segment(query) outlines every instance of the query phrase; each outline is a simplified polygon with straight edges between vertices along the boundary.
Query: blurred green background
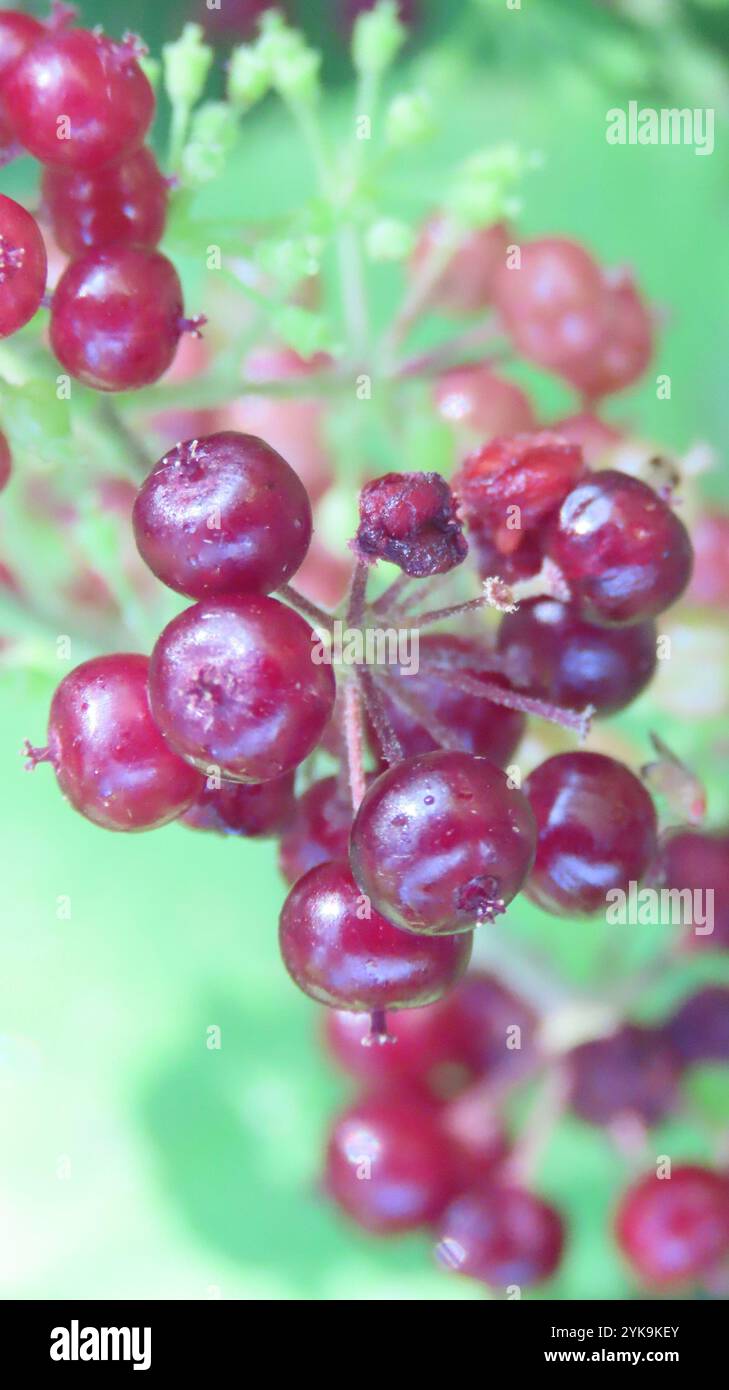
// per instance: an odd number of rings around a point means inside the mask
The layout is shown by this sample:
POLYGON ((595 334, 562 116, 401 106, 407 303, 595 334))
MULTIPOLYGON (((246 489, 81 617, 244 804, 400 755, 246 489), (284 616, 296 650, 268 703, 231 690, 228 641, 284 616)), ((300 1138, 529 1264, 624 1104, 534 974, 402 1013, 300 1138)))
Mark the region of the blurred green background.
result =
MULTIPOLYGON (((17 753, 24 736, 41 743, 54 679, 0 673, 0 764, 4 794, 0 810, 0 1290, 5 1297, 107 1297, 291 1299, 472 1299, 482 1291, 433 1269, 426 1239, 372 1242, 342 1222, 318 1192, 319 1158, 328 1118, 346 1089, 317 1049, 315 1010, 292 988, 278 961, 275 923, 283 893, 272 847, 195 836, 175 826, 146 836, 109 836, 69 812, 47 768, 25 777, 17 753), (207 1047, 210 1027, 222 1029, 220 1050, 207 1047)), ((706 438, 722 453, 729 437, 729 259, 726 254, 729 204, 729 8, 724 4, 526 0, 514 11, 503 0, 421 0, 421 25, 401 62, 409 83, 427 79, 437 100, 438 137, 394 182, 387 211, 411 214, 434 205, 449 165, 475 147, 511 138, 544 156, 525 188, 524 231, 565 232, 583 239, 607 262, 629 261, 667 318, 655 370, 671 373, 672 399, 658 402, 651 380, 610 412, 675 449, 706 438), (699 158, 690 147, 609 147, 604 138, 606 110, 629 100, 716 108, 716 149, 699 158)), ((573 1233, 564 1270, 546 1294, 556 1298, 627 1297, 634 1293, 606 1236, 611 1204, 624 1179, 618 1160, 599 1134, 567 1122, 549 1149, 540 1184, 567 1208, 573 1233)), ((273 103, 256 113, 226 183, 207 192, 206 216, 265 218, 310 189, 289 125, 273 103)), ((565 971, 586 978, 603 944, 601 926, 552 922, 519 905, 508 916, 508 931, 531 939, 565 971)), ((94 0, 83 7, 84 22, 141 31, 154 52, 199 5, 94 0)), ((292 1, 290 9, 325 48, 332 121, 349 101, 346 51, 330 0, 292 1)), ((721 731, 662 718, 661 731, 680 753, 707 761, 705 740, 721 731)), ((674 1122, 656 1135, 656 1152, 706 1153, 702 1138, 674 1122)), ((656 712, 644 698, 623 724, 642 752, 656 712)), ((654 951, 656 928, 633 929, 625 960, 654 951)), ((3 189, 25 193, 33 175, 24 161, 3 173, 3 189)), ((717 770, 713 814, 729 811, 726 775, 717 770)), ((558 409, 568 398, 542 382, 536 388, 545 407, 558 409)), ((718 962, 705 959, 688 969, 683 981, 718 974, 718 962)), ((724 464, 709 482, 714 493, 728 494, 724 464)))

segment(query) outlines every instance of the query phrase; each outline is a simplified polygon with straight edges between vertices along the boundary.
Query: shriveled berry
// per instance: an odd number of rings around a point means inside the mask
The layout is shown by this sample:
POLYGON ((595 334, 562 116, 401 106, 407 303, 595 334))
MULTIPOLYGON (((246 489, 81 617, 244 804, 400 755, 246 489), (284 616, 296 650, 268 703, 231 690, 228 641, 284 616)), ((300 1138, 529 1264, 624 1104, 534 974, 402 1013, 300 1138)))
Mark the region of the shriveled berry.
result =
POLYGON ((674 1166, 670 1176, 659 1178, 654 1172, 644 1176, 631 1186, 622 1198, 616 1217, 616 1233, 620 1248, 641 1280, 649 1286, 669 1288, 694 1284, 712 1273, 729 1255, 729 1181, 725 1177, 697 1164, 674 1166))
POLYGON ((42 200, 58 246, 73 258, 93 249, 118 244, 154 248, 162 237, 167 213, 168 187, 151 150, 144 146, 119 162, 89 171, 44 170, 42 182, 42 200))
POLYGON ((680 1069, 678 1058, 666 1036, 658 1029, 631 1024, 626 1024, 611 1036, 590 1041, 577 1047, 568 1056, 571 1108, 582 1118, 595 1125, 607 1125, 626 1116, 634 1117, 647 1125, 657 1124, 672 1110, 677 1100, 680 1069))
POLYGON ((682 922, 694 924, 685 934, 687 947, 703 945, 708 950, 729 950, 729 833, 706 831, 691 827, 668 830, 662 838, 650 875, 652 885, 661 890, 672 890, 683 895, 682 922))
POLYGON ((303 484, 288 463, 262 439, 226 431, 179 444, 159 461, 141 487, 134 508, 134 531, 140 554, 160 580, 176 591, 198 600, 218 594, 253 591, 267 594, 293 576, 306 555, 312 530, 311 507, 303 484))
POLYGON ((655 624, 650 620, 619 628, 608 628, 584 621, 572 604, 564 604, 554 599, 543 597, 522 601, 515 612, 504 614, 496 642, 505 662, 505 670, 512 684, 530 695, 579 711, 590 704, 601 715, 612 714, 630 704, 648 684, 654 673, 657 661, 657 636, 655 624))
POLYGON ((193 828, 249 838, 264 838, 280 834, 290 821, 294 807, 294 772, 288 772, 282 776, 260 783, 223 782, 219 787, 204 785, 190 808, 182 818, 183 823, 193 828))
POLYGON ((353 815, 351 796, 340 785, 337 778, 332 776, 315 781, 296 801, 292 821, 280 839, 279 866, 284 877, 289 884, 293 884, 304 874, 321 863, 346 856, 353 815))
POLYGON ((192 605, 168 624, 155 645, 150 664, 150 696, 154 716, 167 739, 180 755, 206 772, 219 767, 223 776, 244 782, 260 782, 279 776, 297 766, 315 747, 332 712, 336 685, 330 665, 312 663, 313 632, 300 616, 275 599, 251 595, 227 596, 192 605))
POLYGON ((536 818, 538 832, 536 859, 524 891, 537 905, 556 915, 589 915, 608 910, 611 890, 627 891, 629 883, 640 881, 652 860, 656 844, 656 813, 650 796, 636 776, 625 765, 601 754, 581 751, 559 754, 546 760, 531 773, 524 788, 536 818))
POLYGON ((423 577, 448 572, 463 561, 468 549, 456 511, 454 499, 447 481, 436 473, 389 473, 366 484, 360 494, 360 522, 355 545, 361 556, 369 560, 384 559, 398 565, 408 576, 423 577))
POLYGON ((488 440, 501 436, 510 436, 533 430, 537 425, 529 398, 519 386, 494 371, 488 363, 478 363, 451 368, 439 377, 434 388, 434 399, 439 415, 462 435, 488 440))
POLYGON ((0 194, 0 339, 9 336, 24 326, 36 314, 46 289, 47 258, 42 236, 34 219, 22 206, 4 194, 0 194))
POLYGON ((335 1008, 356 1012, 399 1009, 429 1004, 441 997, 466 970, 471 954, 471 936, 436 937, 404 933, 375 911, 355 882, 346 861, 332 861, 309 871, 290 891, 280 916, 279 944, 285 966, 296 984, 311 998, 335 1008))
POLYGON ((521 888, 532 864, 535 842, 535 822, 527 800, 519 790, 510 787, 503 772, 486 760, 465 753, 437 751, 396 763, 376 779, 362 800, 351 832, 350 857, 355 878, 374 906, 396 925, 417 932, 448 933, 464 931, 502 911, 521 888))
MULTIPOLYGON (((455 315, 476 313, 491 303, 498 273, 505 263, 510 234, 508 228, 501 223, 463 233, 430 291, 429 300, 434 307, 455 315)), ((425 224, 415 246, 410 265, 412 275, 423 273, 426 264, 441 256, 444 244, 452 239, 452 229, 446 216, 437 212, 425 224)))
POLYGON ((71 375, 99 391, 133 390, 156 381, 171 365, 186 322, 183 317, 183 300, 179 276, 170 261, 157 251, 121 246, 94 250, 69 264, 54 292, 51 309, 51 346, 58 360, 71 375))
POLYGON ((669 1019, 665 1027, 666 1034, 683 1065, 687 1066, 702 1063, 729 1063, 729 985, 708 985, 689 996, 669 1019))
POLYGON ((450 1146, 438 1123, 437 1114, 432 1108, 403 1099, 378 1096, 360 1100, 341 1114, 333 1125, 327 1151, 325 1183, 327 1192, 347 1215, 366 1230, 380 1234, 392 1234, 416 1229, 437 1219, 452 1194, 454 1178, 450 1146))
POLYGON ((603 470, 579 482, 564 500, 547 542, 547 552, 559 567, 583 616, 589 621, 606 624, 627 624, 657 616, 677 600, 687 585, 692 569, 692 547, 686 528, 668 505, 647 484, 616 470, 603 470))
MULTIPOLYGON (((83 816, 106 829, 122 831, 149 830, 177 818, 189 807, 202 786, 202 778, 168 746, 153 719, 147 693, 148 659, 138 654, 113 654, 84 662, 64 677, 53 697, 49 719, 47 756, 55 771, 61 791, 83 816)), ((43 758, 31 749, 31 762, 43 758)))
POLYGON ((31 46, 12 68, 4 83, 5 109, 10 113, 16 138, 39 162, 52 167, 80 170, 95 170, 134 151, 142 142, 153 117, 155 104, 152 89, 136 59, 134 42, 118 43, 99 33, 78 29, 50 33, 31 46))
POLYGON ((564 1224, 558 1210, 525 1188, 486 1181, 455 1198, 444 1213, 439 1226, 436 1254, 440 1263, 456 1272, 481 1281, 496 1289, 504 1290, 512 1286, 526 1287, 543 1282, 555 1272, 560 1262, 565 1238, 564 1224))

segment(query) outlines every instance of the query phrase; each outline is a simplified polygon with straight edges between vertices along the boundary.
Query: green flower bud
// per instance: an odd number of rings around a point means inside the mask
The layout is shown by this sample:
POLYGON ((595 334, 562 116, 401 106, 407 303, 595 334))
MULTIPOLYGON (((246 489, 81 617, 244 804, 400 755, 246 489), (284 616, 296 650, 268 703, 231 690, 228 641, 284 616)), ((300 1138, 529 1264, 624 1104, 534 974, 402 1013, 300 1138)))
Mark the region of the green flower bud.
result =
POLYGON ((469 156, 457 169, 446 208, 457 221, 467 227, 483 226, 504 216, 516 205, 514 190, 531 161, 515 145, 507 144, 469 156))
POLYGON ((163 46, 163 58, 165 89, 172 105, 190 108, 201 98, 213 58, 213 49, 204 43, 202 25, 187 23, 179 39, 163 46))
POLYGON ((397 219, 383 218, 372 224, 366 234, 365 244, 368 257, 374 261, 397 261, 405 259, 410 253, 413 247, 415 238, 412 229, 405 223, 397 219))
POLYGON ((352 40, 352 57, 355 68, 360 74, 377 75, 385 71, 395 59, 407 35, 407 30, 398 18, 398 7, 394 0, 380 0, 375 8, 360 15, 355 23, 352 40))
POLYGON ((287 24, 277 11, 267 11, 261 22, 261 35, 256 45, 257 52, 271 74, 271 83, 283 98, 293 103, 314 104, 320 93, 319 71, 321 63, 321 53, 308 46, 302 34, 287 24))
POLYGON ((245 110, 251 107, 266 95, 271 83, 271 75, 270 68, 261 53, 258 45, 240 45, 233 50, 228 68, 227 89, 228 97, 233 104, 245 110))
POLYGON ((303 279, 317 274, 319 270, 322 245, 320 239, 312 236, 299 239, 282 239, 260 243, 256 250, 256 260, 263 271, 284 287, 291 287, 303 279))
POLYGON ((322 350, 329 350, 331 346, 329 326, 325 317, 297 305, 286 305, 274 314, 272 322, 273 332, 302 357, 307 358, 322 350))
POLYGON ((387 144, 397 148, 407 147, 428 138, 435 130, 430 100, 427 94, 422 92, 401 93, 393 99, 385 113, 385 135, 387 144))
POLYGON ((204 104, 197 110, 193 119, 190 138, 183 152, 181 167, 183 180, 187 185, 200 186, 219 176, 223 172, 228 156, 236 141, 238 130, 236 114, 227 103, 210 101, 204 104))

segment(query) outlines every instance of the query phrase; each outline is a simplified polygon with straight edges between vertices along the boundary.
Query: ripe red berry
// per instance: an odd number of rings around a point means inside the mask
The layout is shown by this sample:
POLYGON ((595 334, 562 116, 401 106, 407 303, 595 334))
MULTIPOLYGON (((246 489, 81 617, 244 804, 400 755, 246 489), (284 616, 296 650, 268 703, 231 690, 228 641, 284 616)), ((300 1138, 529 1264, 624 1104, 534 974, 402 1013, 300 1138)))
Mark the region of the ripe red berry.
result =
POLYGON ((448 572, 464 560, 468 548, 456 511, 453 495, 447 482, 437 473, 389 473, 366 484, 362 489, 359 502, 360 524, 356 538, 357 551, 366 559, 385 559, 397 565, 407 574, 414 577, 424 577, 448 572))
POLYGON ((624 1195, 616 1215, 616 1235, 622 1251, 641 1280, 650 1286, 668 1288, 694 1284, 712 1273, 729 1255, 729 1181, 723 1176, 699 1165, 688 1164, 674 1167, 670 1177, 660 1178, 652 1172, 638 1180, 624 1195))
POLYGON ((670 830, 662 838, 651 872, 651 883, 659 889, 674 890, 685 896, 692 895, 682 914, 682 919, 687 925, 692 922, 693 928, 685 932, 687 946, 703 945, 708 950, 729 950, 729 833, 714 833, 688 827, 670 830))
POLYGON ((579 482, 565 499, 551 529, 546 550, 559 567, 583 616, 589 621, 607 624, 626 624, 657 616, 677 600, 689 581, 692 565, 692 547, 686 528, 668 505, 647 484, 616 470, 603 470, 579 482))
POLYGON ((0 194, 0 339, 11 335, 26 324, 38 310, 46 288, 47 258, 43 240, 34 218, 19 204, 5 195, 0 194))
POLYGON ((12 459, 10 449, 6 438, 4 434, 0 431, 0 492, 4 489, 8 482, 11 474, 12 464, 12 459))
POLYGON ((98 33, 78 29, 50 33, 38 41, 14 64, 4 83, 5 107, 10 113, 16 138, 37 160, 52 167, 79 170, 95 170, 134 151, 143 141, 154 114, 154 96, 150 84, 138 64, 133 41, 118 43, 98 33))
POLYGON ((330 1055, 344 1071, 367 1089, 377 1092, 399 1090, 401 1094, 406 1084, 411 1093, 442 1100, 457 1094, 477 1075, 459 1053, 460 1039, 455 1039, 448 1022, 449 997, 443 1001, 422 1007, 402 1009, 387 1016, 387 1032, 393 1042, 383 1045, 367 1045, 371 1034, 371 1023, 368 1015, 330 1009, 325 1012, 323 1027, 325 1043, 330 1055))
POLYGON ((527 896, 544 909, 556 915, 590 915, 607 910, 610 890, 627 890, 630 882, 639 882, 651 861, 656 847, 656 814, 651 798, 637 777, 624 765, 601 754, 580 751, 559 754, 544 761, 528 778, 524 788, 533 810, 538 828, 536 859, 525 889, 527 896))
POLYGON ((42 201, 59 248, 76 258, 93 249, 123 244, 153 249, 164 232, 169 189, 150 149, 142 147, 119 162, 89 171, 44 170, 42 182, 42 201))
POLYGON ((570 443, 577 445, 582 451, 584 459, 589 466, 598 465, 624 439, 621 431, 589 411, 582 412, 559 420, 551 428, 554 433, 570 443))
POLYGON ((306 874, 290 891, 280 916, 279 943, 284 963, 293 980, 309 997, 332 1007, 356 1012, 398 1009, 428 1004, 441 997, 466 970, 471 954, 471 936, 421 936, 400 931, 376 911, 357 887, 346 861, 324 863, 306 874))
POLYGON ((452 1194, 454 1175, 450 1146, 438 1123, 437 1114, 432 1108, 398 1097, 373 1097, 359 1101, 342 1113, 333 1124, 327 1151, 325 1183, 327 1192, 350 1218, 369 1231, 382 1235, 414 1230, 437 1219, 452 1194))
POLYGON ((581 618, 573 605, 542 597, 522 601, 515 612, 505 614, 500 625, 497 644, 505 662, 505 671, 512 685, 531 695, 563 707, 581 710, 590 705, 601 715, 612 714, 630 704, 648 684, 654 673, 657 661, 657 637, 655 624, 650 620, 619 628, 608 628, 589 623, 581 618))
MULTIPOLYGON (((113 654, 83 662, 62 680, 53 697, 49 718, 47 758, 53 765, 61 791, 83 816, 108 830, 135 831, 156 828, 178 817, 189 807, 202 786, 201 777, 166 744, 150 713, 147 690, 148 660, 139 654, 113 654)), ((43 756, 31 751, 31 762, 43 760, 43 756)))
POLYGON ((157 251, 125 246, 94 250, 69 264, 54 292, 51 309, 51 346, 61 365, 72 375, 97 390, 112 391, 135 389, 155 381, 170 367, 186 322, 183 318, 182 288, 176 271, 168 259, 157 251))
POLYGON ((456 987, 443 1003, 443 1030, 448 1037, 455 1056, 465 1062, 474 1076, 491 1080, 514 1077, 527 1071, 537 1056, 539 1020, 531 1006, 491 975, 481 970, 472 970, 456 987))
POLYGON ((690 530, 695 556, 694 570, 685 598, 688 603, 708 606, 723 610, 729 603, 729 512, 715 510, 700 516, 690 530))
POLYGON ((134 508, 134 531, 140 554, 155 574, 172 589, 196 599, 232 592, 269 592, 281 586, 296 572, 306 555, 312 530, 311 506, 303 484, 288 463, 262 439, 226 431, 179 444, 158 462, 140 488, 134 508))
MULTIPOLYGON (((419 671, 403 675, 394 667, 388 694, 382 693, 386 713, 407 758, 445 746, 434 737, 436 728, 442 727, 443 737, 450 734, 454 745, 503 767, 511 758, 524 732, 525 718, 521 713, 459 689, 452 683, 451 676, 455 668, 477 680, 480 660, 487 656, 484 644, 450 633, 424 634, 419 639, 419 671), (431 724, 432 734, 417 718, 415 708, 420 708, 431 724), (408 702, 408 706, 398 703, 398 695, 408 702), (474 666, 467 665, 470 657, 474 666)), ((499 681, 491 672, 489 679, 499 681)))
POLYGON ((305 394, 304 378, 317 376, 331 367, 331 360, 322 352, 305 359, 287 347, 259 347, 248 353, 243 365, 243 375, 249 389, 221 412, 221 426, 262 437, 289 461, 302 480, 312 501, 316 502, 331 484, 334 476, 333 463, 325 436, 326 410, 321 396, 305 394), (295 395, 259 394, 252 388, 252 384, 295 383, 295 395))
POLYGON ((276 599, 254 595, 216 597, 189 607, 165 627, 153 650, 150 666, 150 696, 154 716, 168 741, 182 756, 206 772, 217 766, 225 777, 244 782, 264 782, 296 767, 316 746, 333 709, 335 684, 331 666, 311 662, 314 635, 304 619, 276 599))
POLYGON ((590 1041, 575 1048, 568 1056, 571 1105, 576 1114, 592 1124, 604 1126, 626 1116, 635 1117, 647 1125, 656 1124, 670 1112, 677 1100, 680 1067, 678 1058, 662 1030, 626 1024, 611 1036, 590 1041))
POLYGON ((23 54, 45 34, 45 28, 39 21, 28 15, 16 11, 2 10, 0 14, 0 151, 14 140, 10 114, 4 107, 4 91, 7 78, 13 67, 23 54))
MULTIPOLYGON (((498 274, 505 263, 509 237, 508 227, 500 223, 465 233, 430 290, 429 300, 432 305, 447 313, 458 315, 477 313, 491 303, 498 274)), ((446 239, 451 240, 451 227, 443 214, 436 214, 425 223, 415 247, 410 265, 412 275, 420 273, 426 264, 442 254, 442 248, 446 239)))
POLYGON ((437 380, 434 390, 434 399, 439 415, 463 436, 490 440, 495 437, 516 435, 536 429, 536 421, 529 398, 519 386, 496 373, 487 362, 454 367, 444 372, 437 380))
POLYGON ((504 265, 496 278, 494 300, 508 332, 523 356, 545 368, 565 374, 596 350, 601 338, 604 288, 600 267, 583 247, 565 238, 549 237, 528 242, 522 246, 520 264, 504 265))
POLYGON ((190 808, 181 819, 187 825, 193 828, 249 838, 263 838, 279 834, 290 821, 294 806, 294 773, 290 772, 262 783, 223 782, 219 787, 204 785, 190 808))
POLYGON ((520 1187, 486 1182, 457 1197, 449 1206, 439 1224, 436 1253, 440 1263, 457 1272, 479 1280, 496 1289, 504 1290, 514 1286, 522 1288, 543 1282, 553 1274, 559 1265, 564 1243, 564 1223, 556 1209, 534 1194, 520 1187))
POLYGON ((279 856, 281 872, 288 883, 293 884, 311 869, 330 860, 346 857, 353 816, 351 797, 340 785, 337 778, 332 776, 316 781, 297 799, 292 820, 281 838, 279 856))
POLYGON ((585 470, 581 450, 548 431, 495 439, 465 459, 453 480, 453 487, 461 505, 469 530, 479 545, 485 540, 506 560, 528 555, 530 572, 536 572, 542 562, 542 531, 546 520, 558 508, 585 470))
POLYGON ((509 1145, 502 1121, 482 1085, 478 1082, 445 1103, 439 1111, 440 1123, 449 1141, 457 1177, 454 1187, 460 1192, 494 1179, 499 1168, 508 1155, 509 1145))
POLYGON ((628 271, 604 274, 602 321, 600 340, 595 350, 570 363, 564 374, 587 400, 594 400, 627 388, 640 378, 648 367, 653 349, 653 326, 651 316, 628 271))
POLYGON ((485 759, 458 752, 438 751, 396 763, 376 779, 361 802, 352 830, 350 853, 354 877, 379 911, 398 926, 417 932, 447 933, 464 931, 504 910, 523 884, 534 857, 535 823, 524 794, 508 785, 506 775, 485 759))
POLYGON ((729 985, 708 985, 687 997, 665 1025, 665 1033, 684 1067, 701 1063, 729 1063, 729 985))

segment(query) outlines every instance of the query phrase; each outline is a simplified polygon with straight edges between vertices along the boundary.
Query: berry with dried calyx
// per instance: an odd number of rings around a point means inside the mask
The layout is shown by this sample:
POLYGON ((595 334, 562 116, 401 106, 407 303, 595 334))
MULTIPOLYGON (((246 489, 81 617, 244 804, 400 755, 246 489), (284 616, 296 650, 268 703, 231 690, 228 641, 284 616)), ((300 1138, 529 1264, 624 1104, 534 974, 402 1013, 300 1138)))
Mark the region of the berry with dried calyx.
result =
POLYGON ((364 485, 360 495, 360 523, 355 542, 356 551, 365 560, 383 559, 395 564, 411 577, 425 577, 450 571, 464 560, 468 548, 456 510, 454 497, 447 482, 438 473, 389 473, 364 485))

